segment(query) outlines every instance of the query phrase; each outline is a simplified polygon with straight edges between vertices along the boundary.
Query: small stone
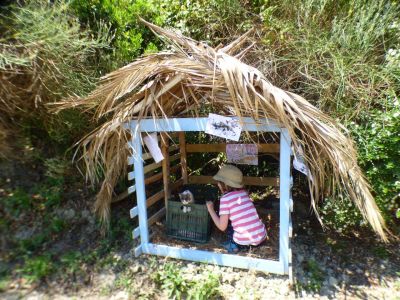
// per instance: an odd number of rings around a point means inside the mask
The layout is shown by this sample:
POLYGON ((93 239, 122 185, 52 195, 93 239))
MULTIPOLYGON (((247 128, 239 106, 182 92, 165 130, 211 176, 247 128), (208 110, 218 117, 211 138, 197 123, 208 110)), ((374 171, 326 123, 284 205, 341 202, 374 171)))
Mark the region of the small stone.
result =
POLYGON ((129 269, 133 274, 134 272, 134 274, 139 272, 140 268, 138 265, 133 265, 135 266, 131 266, 129 269))
POLYGON ((319 293, 322 295, 328 295, 330 292, 328 287, 327 286, 323 286, 320 291, 319 293))
POLYGON ((25 230, 18 231, 14 236, 17 240, 23 240, 31 238, 33 236, 35 229, 31 227, 32 228, 28 228, 25 230))
POLYGON ((336 286, 338 283, 337 279, 335 277, 331 276, 329 278, 329 285, 334 286, 336 286))
POLYGON ((304 256, 300 254, 298 254, 297 257, 298 262, 302 263, 300 262, 304 261, 304 256))
POLYGON ((112 300, 122 300, 129 299, 129 294, 125 291, 119 291, 119 292, 111 297, 112 300))
POLYGON ((88 219, 89 218, 91 214, 89 210, 83 210, 81 213, 81 217, 84 219, 88 219))
POLYGON ((64 217, 66 220, 70 220, 74 218, 75 216, 75 211, 73 209, 69 209, 64 212, 64 217))
POLYGON ((357 274, 362 274, 363 272, 363 270, 359 268, 357 268, 356 271, 357 274))

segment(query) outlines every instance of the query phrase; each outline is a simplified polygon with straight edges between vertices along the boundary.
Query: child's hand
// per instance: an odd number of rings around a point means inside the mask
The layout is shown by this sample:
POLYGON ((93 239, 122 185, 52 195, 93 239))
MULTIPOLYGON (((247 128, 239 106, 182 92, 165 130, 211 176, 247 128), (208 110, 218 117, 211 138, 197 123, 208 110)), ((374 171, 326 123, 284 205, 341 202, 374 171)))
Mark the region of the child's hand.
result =
POLYGON ((211 211, 209 210, 214 210, 214 205, 212 201, 206 201, 206 205, 208 210, 211 211))

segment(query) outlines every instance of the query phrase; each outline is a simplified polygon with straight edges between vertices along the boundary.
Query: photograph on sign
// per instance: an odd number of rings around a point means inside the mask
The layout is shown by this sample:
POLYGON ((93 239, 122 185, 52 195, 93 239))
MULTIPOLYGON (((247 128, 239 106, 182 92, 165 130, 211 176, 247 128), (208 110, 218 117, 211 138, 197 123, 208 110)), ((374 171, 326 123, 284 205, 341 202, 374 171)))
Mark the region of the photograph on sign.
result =
POLYGON ((256 144, 228 144, 226 145, 226 149, 227 161, 230 163, 241 164, 254 165, 258 165, 258 148, 256 144))
POLYGON ((207 121, 205 133, 209 134, 224 138, 235 141, 239 140, 242 129, 242 127, 237 119, 232 118, 218 115, 214 114, 210 114, 207 121))

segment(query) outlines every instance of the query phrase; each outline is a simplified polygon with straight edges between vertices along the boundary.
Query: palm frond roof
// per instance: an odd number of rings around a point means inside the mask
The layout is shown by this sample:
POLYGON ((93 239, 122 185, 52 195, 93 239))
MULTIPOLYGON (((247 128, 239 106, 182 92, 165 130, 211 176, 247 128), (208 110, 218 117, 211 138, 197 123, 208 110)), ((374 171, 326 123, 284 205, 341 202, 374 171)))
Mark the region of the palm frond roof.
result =
POLYGON ((82 159, 86 162, 87 178, 94 181, 98 180, 98 165, 103 167, 105 176, 95 206, 103 220, 108 220, 110 206, 113 190, 118 178, 126 174, 126 163, 129 152, 125 145, 129 137, 121 125, 133 119, 181 117, 199 115, 198 108, 204 105, 210 105, 213 111, 221 114, 251 117, 256 120, 273 119, 281 126, 287 128, 295 147, 303 149, 306 162, 314 179, 309 181, 313 207, 318 216, 318 205, 323 196, 345 194, 352 200, 373 229, 383 240, 387 240, 387 230, 379 210, 370 191, 370 187, 357 163, 357 154, 353 142, 346 134, 346 130, 330 117, 312 105, 299 95, 283 90, 275 86, 258 70, 244 63, 240 59, 249 48, 245 45, 250 31, 223 48, 216 49, 174 32, 143 21, 149 27, 167 43, 171 50, 142 57, 131 63, 103 77, 99 85, 89 96, 79 99, 67 100, 60 104, 60 108, 78 107, 95 111, 95 121, 107 120, 80 141, 83 151, 82 159))

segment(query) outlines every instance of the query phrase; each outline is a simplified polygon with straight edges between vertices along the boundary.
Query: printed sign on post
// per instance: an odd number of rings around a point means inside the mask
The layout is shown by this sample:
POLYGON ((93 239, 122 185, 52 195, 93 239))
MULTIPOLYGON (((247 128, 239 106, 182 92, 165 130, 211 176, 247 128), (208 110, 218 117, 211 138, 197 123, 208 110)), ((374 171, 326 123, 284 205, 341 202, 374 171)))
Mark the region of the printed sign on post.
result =
POLYGON ((226 147, 227 161, 231 163, 239 164, 258 165, 258 148, 256 144, 227 144, 226 147))
POLYGON ((221 116, 216 114, 212 114, 210 113, 207 121, 205 133, 209 134, 224 138, 235 141, 239 140, 242 129, 241 125, 240 125, 238 120, 230 117, 221 116))
POLYGON ((157 163, 163 160, 164 158, 162 154, 161 150, 158 144, 157 135, 157 133, 153 133, 149 134, 143 138, 144 142, 148 149, 155 162, 157 163))

